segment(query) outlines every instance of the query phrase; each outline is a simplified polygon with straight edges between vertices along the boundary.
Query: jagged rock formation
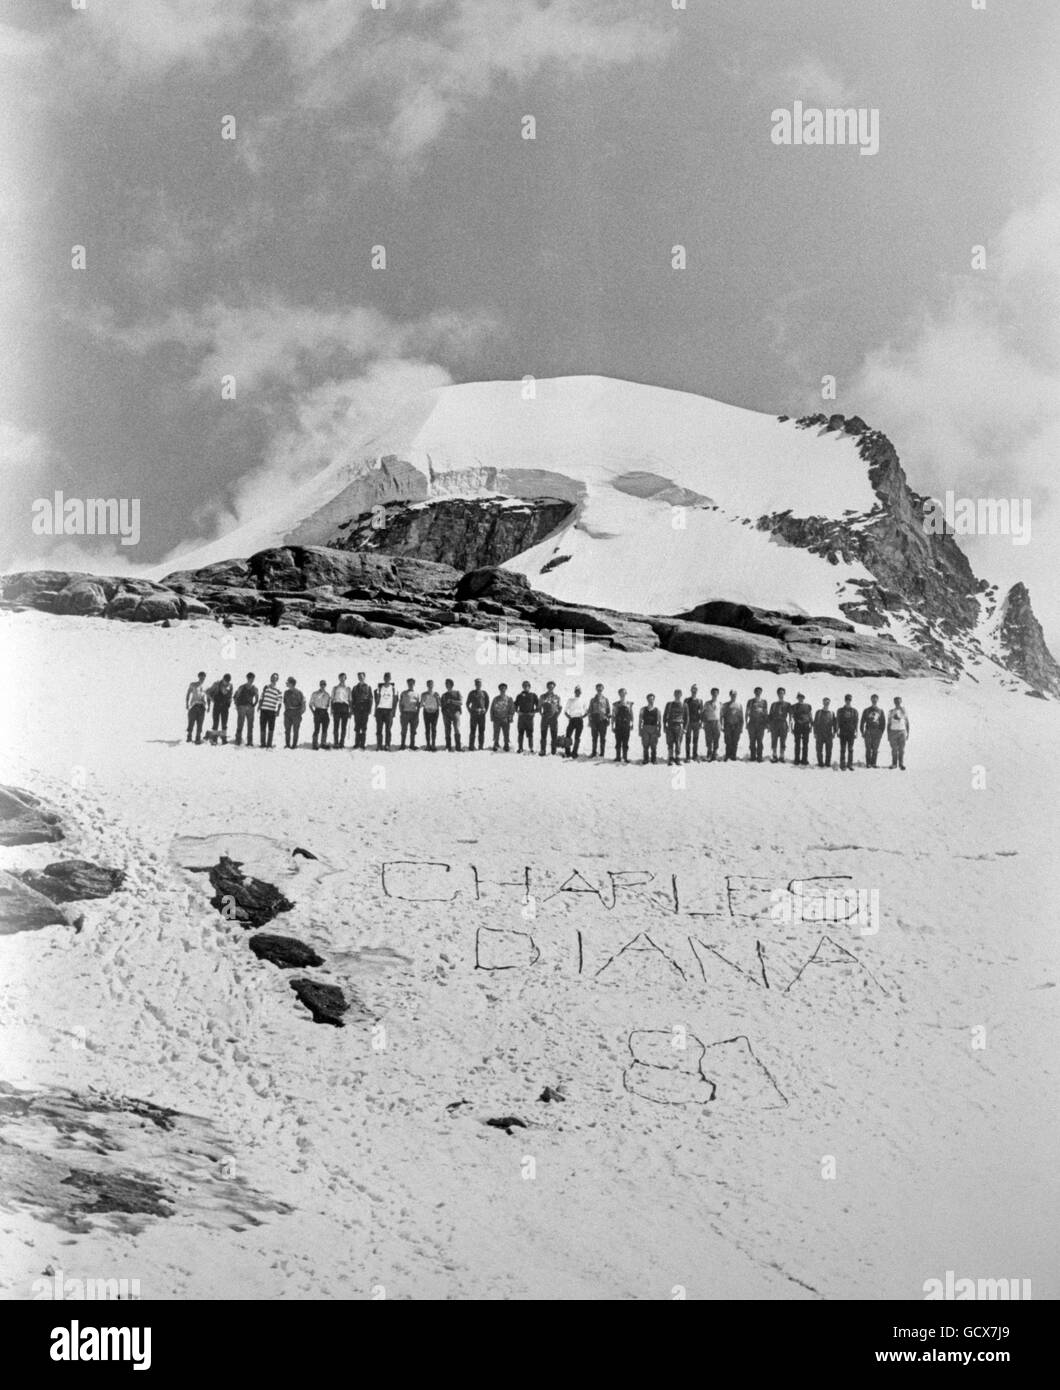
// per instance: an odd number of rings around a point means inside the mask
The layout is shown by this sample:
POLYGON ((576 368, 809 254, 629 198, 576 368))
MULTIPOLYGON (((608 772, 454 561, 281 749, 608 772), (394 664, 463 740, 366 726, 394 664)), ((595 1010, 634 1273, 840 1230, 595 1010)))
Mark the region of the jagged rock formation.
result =
POLYGON ((381 552, 443 563, 462 572, 475 567, 500 565, 544 539, 576 509, 571 501, 543 497, 529 500, 452 498, 413 504, 393 503, 371 514, 359 516, 341 526, 332 541, 333 546, 364 552, 381 552))
POLYGON ((789 511, 757 518, 757 528, 836 563, 860 562, 873 576, 873 581, 854 581, 858 596, 839 605, 851 620, 864 625, 885 628, 893 615, 903 617, 916 645, 932 664, 955 674, 961 669, 960 655, 953 649, 952 640, 970 637, 981 617, 978 596, 987 589, 987 582, 977 579, 952 533, 939 534, 925 526, 925 503, 931 500, 912 491, 894 447, 883 433, 869 429, 860 418, 818 414, 799 419, 798 428, 816 428, 822 433, 840 431, 858 437, 858 452, 868 465, 869 478, 879 502, 869 513, 841 518, 797 517, 789 511))
POLYGON ((1007 668, 1028 682, 1034 689, 1060 697, 1060 667, 1047 648, 1041 626, 1031 608, 1029 592, 1023 583, 1017 583, 1010 589, 1001 606, 998 625, 998 638, 1001 658, 1007 668))

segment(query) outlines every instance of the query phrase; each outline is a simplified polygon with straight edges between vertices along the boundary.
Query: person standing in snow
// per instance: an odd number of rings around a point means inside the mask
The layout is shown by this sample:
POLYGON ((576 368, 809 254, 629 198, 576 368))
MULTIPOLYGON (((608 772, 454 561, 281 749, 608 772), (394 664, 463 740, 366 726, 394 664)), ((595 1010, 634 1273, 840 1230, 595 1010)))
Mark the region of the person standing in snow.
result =
POLYGON ((699 761, 698 747, 703 720, 703 709, 704 703, 698 696, 698 685, 692 684, 690 694, 685 701, 686 720, 685 743, 685 755, 686 761, 699 761))
POLYGON ((434 687, 434 680, 428 680, 420 705, 424 721, 424 730, 425 746, 428 751, 435 751, 437 742, 437 728, 440 709, 440 698, 434 687))
POLYGON ((852 705, 852 695, 848 694, 844 697, 844 703, 836 713, 836 728, 839 744, 841 770, 854 770, 854 746, 859 724, 859 711, 852 705))
POLYGON ((798 692, 794 703, 791 708, 791 714, 794 739, 794 762, 796 766, 807 766, 809 737, 813 723, 813 715, 812 706, 806 700, 803 692, 798 692))
POLYGON ((791 705, 785 699, 786 692, 784 688, 778 688, 776 701, 771 704, 769 711, 769 726, 771 741, 771 759, 773 763, 785 761, 786 744, 790 722, 791 705))
POLYGON ((215 737, 219 736, 222 742, 227 743, 227 731, 229 715, 233 694, 232 676, 227 673, 210 687, 208 693, 212 710, 212 731, 215 737))
POLYGON ((351 692, 351 713, 354 724, 355 748, 365 750, 368 724, 373 707, 373 693, 367 682, 365 673, 357 673, 357 681, 351 692))
POLYGON ((604 684, 597 684, 594 696, 589 700, 588 714, 591 737, 591 757, 606 756, 606 740, 611 714, 611 705, 604 693, 604 684))
POLYGON ((566 740, 567 744, 566 757, 570 759, 577 758, 587 710, 587 703, 582 697, 581 686, 576 686, 572 697, 567 701, 564 712, 567 719, 566 740))
POLYGON ((327 737, 329 726, 329 712, 331 701, 326 681, 322 679, 310 697, 309 706, 313 716, 314 723, 312 739, 313 750, 328 749, 327 737))
POLYGON ((551 754, 556 755, 559 742, 558 720, 562 707, 561 697, 556 693, 554 681, 548 681, 545 692, 540 699, 541 723, 540 728, 540 757, 546 757, 546 744, 551 740, 551 754))
POLYGON ((510 728, 514 710, 514 702, 507 692, 508 688, 506 683, 501 683, 490 707, 490 712, 493 731, 492 751, 499 752, 499 743, 503 736, 504 752, 510 751, 510 728))
POLYGON ((725 761, 737 760, 738 748, 744 725, 744 712, 735 690, 731 690, 729 699, 721 708, 721 723, 725 741, 725 761))
POLYGON ((633 704, 627 700, 625 687, 618 690, 618 697, 612 708, 612 713, 615 743, 615 762, 629 763, 629 741, 635 712, 633 704))
POLYGON ((297 749, 301 722, 306 706, 306 701, 303 692, 297 688, 296 678, 288 677, 283 695, 285 748, 290 749, 297 749))
POLYGON ((521 754, 524 748, 524 740, 527 746, 527 752, 532 756, 534 752, 534 717, 540 707, 537 695, 533 692, 529 681, 523 681, 521 690, 515 699, 515 710, 517 717, 517 752, 521 754))
POLYGON ((375 688, 374 696, 377 747, 377 751, 382 751, 384 747, 389 750, 391 746, 393 717, 397 702, 397 693, 389 672, 385 672, 382 682, 375 688))
POLYGON ((832 764, 832 754, 835 731, 835 715, 830 706, 830 699, 826 696, 822 702, 822 707, 815 713, 813 721, 813 729, 815 740, 817 762, 819 766, 831 768, 832 764))
POLYGON ((332 743, 337 750, 345 747, 352 700, 352 691, 346 683, 346 673, 340 673, 337 684, 332 688, 331 695, 332 743))
POLYGON ((406 738, 410 750, 415 750, 420 710, 420 697, 415 691, 415 680, 409 677, 406 690, 401 693, 399 701, 400 723, 400 750, 406 750, 406 738))
POLYGON ((721 707, 719 699, 720 692, 718 688, 711 688, 709 701, 705 702, 703 709, 703 726, 705 738, 705 749, 707 761, 713 763, 717 758, 721 735, 721 707))
POLYGON ((241 746, 243 732, 245 726, 248 746, 253 748, 254 712, 258 702, 259 693, 254 681, 255 677, 254 672, 247 673, 245 682, 235 692, 234 701, 237 717, 237 723, 235 741, 236 746, 241 746))
POLYGON ((204 687, 206 672, 199 672, 196 679, 189 684, 186 693, 187 727, 186 742, 194 742, 201 745, 203 725, 208 705, 209 697, 204 687))
POLYGON ((661 730, 661 712, 655 704, 655 696, 650 692, 646 697, 646 705, 641 709, 638 721, 638 729, 643 751, 642 764, 657 763, 657 747, 661 730))
POLYGON ((279 673, 272 673, 268 683, 263 689, 259 703, 259 743, 262 748, 272 748, 273 744, 275 724, 278 712, 283 704, 283 696, 278 686, 279 673))
POLYGON ((762 763, 764 755, 763 746, 769 711, 768 702, 762 697, 762 687, 756 687, 752 699, 747 702, 746 711, 746 720, 750 745, 749 761, 762 763))
POLYGON ((685 728, 686 714, 681 690, 674 691, 672 700, 667 703, 663 711, 663 724, 666 736, 668 765, 680 764, 685 728))
POLYGON ((460 721, 463 708, 463 698, 461 692, 455 689, 453 679, 447 679, 445 683, 446 687, 440 698, 440 704, 444 731, 446 750, 453 751, 453 740, 455 740, 455 751, 461 751, 461 740, 460 721))
POLYGON ((469 751, 476 751, 476 736, 478 749, 482 750, 484 742, 486 715, 489 708, 490 698, 487 691, 482 688, 482 679, 476 677, 473 688, 468 695, 466 704, 470 717, 469 751))
POLYGON ((870 698, 870 706, 865 708, 861 715, 860 730, 864 740, 866 767, 877 768, 878 752, 886 724, 886 713, 878 706, 879 696, 874 693, 870 698))
POLYGON ((901 697, 895 696, 893 708, 887 713, 887 733, 892 758, 891 767, 906 771, 904 760, 905 749, 910 736, 910 723, 908 714, 903 705, 901 697))

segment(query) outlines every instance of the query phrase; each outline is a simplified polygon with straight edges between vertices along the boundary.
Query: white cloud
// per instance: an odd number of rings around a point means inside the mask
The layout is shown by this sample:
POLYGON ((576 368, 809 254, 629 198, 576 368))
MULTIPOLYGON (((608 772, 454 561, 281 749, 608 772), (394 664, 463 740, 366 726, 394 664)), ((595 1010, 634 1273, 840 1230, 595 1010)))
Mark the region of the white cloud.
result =
POLYGON ((842 76, 828 67, 817 57, 810 55, 787 67, 780 74, 780 83, 785 90, 790 89, 791 99, 799 99, 822 106, 844 106, 854 100, 853 91, 842 76))
POLYGON ((219 391, 222 375, 235 376, 237 392, 254 389, 269 380, 294 390, 330 377, 348 377, 351 367, 372 360, 427 354, 460 357, 496 328, 490 316, 439 313, 401 324, 370 307, 355 306, 334 310, 292 305, 274 296, 248 305, 233 306, 217 299, 196 311, 177 310, 159 320, 119 328, 110 313, 98 313, 91 325, 95 334, 141 354, 166 346, 186 349, 197 358, 192 384, 204 390, 219 391))
MULTIPOLYGON (((250 77, 260 77, 262 54, 281 59, 288 76, 271 109, 247 126, 244 157, 257 168, 270 137, 282 128, 289 112, 311 110, 337 113, 334 130, 405 160, 417 155, 438 137, 447 123, 504 79, 525 83, 548 66, 574 73, 658 57, 678 35, 678 27, 633 0, 393 0, 385 10, 373 10, 365 0, 102 0, 95 0, 82 12, 71 12, 37 32, 0 25, 0 61, 7 53, 19 60, 23 82, 37 75, 37 88, 67 102, 71 89, 109 95, 117 84, 150 81, 176 68, 205 72, 246 70, 250 77)), ((233 105, 248 92, 241 75, 233 81, 233 105)))
POLYGON ((244 553, 247 535, 260 534, 263 520, 282 514, 286 503, 311 479, 322 474, 332 481, 324 491, 330 497, 343 487, 344 467, 362 462, 365 440, 403 405, 424 393, 452 382, 449 373, 437 364, 415 359, 378 358, 357 375, 321 384, 299 395, 272 438, 261 466, 246 474, 236 485, 231 502, 210 501, 192 520, 201 537, 182 544, 154 568, 159 575, 185 566, 188 556, 195 552, 195 564, 202 563, 205 546, 245 527, 231 548, 221 547, 222 554, 244 553))
POLYGON ((8 420, 0 419, 0 471, 10 477, 36 471, 47 465, 49 454, 48 447, 42 435, 25 429, 8 420))

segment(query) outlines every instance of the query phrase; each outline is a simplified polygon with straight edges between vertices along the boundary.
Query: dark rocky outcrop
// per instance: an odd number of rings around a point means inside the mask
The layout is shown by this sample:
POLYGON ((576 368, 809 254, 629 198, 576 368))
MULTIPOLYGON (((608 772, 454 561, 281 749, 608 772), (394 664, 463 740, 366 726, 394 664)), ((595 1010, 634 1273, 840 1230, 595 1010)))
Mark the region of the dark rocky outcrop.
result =
POLYGON ((817 620, 794 621, 778 613, 770 623, 763 617, 753 618, 753 629, 670 619, 651 620, 663 649, 743 669, 753 669, 780 672, 825 672, 839 676, 896 678, 928 674, 929 664, 923 654, 890 641, 861 635, 838 624, 827 624, 817 620), (773 635, 762 629, 772 627, 773 635))
POLYGON ((73 1168, 60 1182, 73 1187, 83 1194, 80 1200, 80 1209, 93 1215, 112 1213, 152 1215, 165 1218, 173 1214, 174 1204, 160 1184, 148 1178, 117 1173, 106 1173, 73 1168))
POLYGON ((1007 668, 1028 682, 1036 692, 1046 692, 1060 698, 1060 667, 1047 648, 1042 629, 1031 608, 1029 592, 1023 583, 1016 583, 1009 591, 1002 603, 999 617, 998 632, 1000 652, 1007 668))
POLYGON ((70 859, 49 864, 41 871, 27 870, 19 875, 23 882, 53 902, 59 903, 107 897, 121 887, 125 877, 124 871, 98 865, 86 860, 70 859))
POLYGON ((551 601, 548 596, 531 589, 527 577, 521 573, 494 567, 481 567, 467 572, 460 577, 455 588, 455 597, 458 603, 488 599, 521 610, 531 605, 538 606, 551 601))
POLYGON ((355 587, 372 594, 383 589, 396 596, 403 591, 415 596, 451 592, 460 573, 448 566, 406 556, 378 555, 320 546, 288 546, 263 550, 244 560, 228 561, 193 571, 178 571, 166 576, 165 584, 172 588, 227 587, 267 593, 298 595, 327 588, 338 596, 355 587))
POLYGON ((710 624, 672 620, 653 620, 652 626, 663 648, 677 654, 692 656, 742 669, 754 669, 774 671, 793 671, 798 668, 795 661, 778 638, 710 624))
POLYGON ((839 605, 853 621, 882 628, 889 624, 889 614, 897 613, 911 618, 916 644, 931 664, 954 675, 961 667, 961 659, 948 639, 968 637, 980 619, 978 596, 987 588, 986 582, 977 579, 952 533, 938 533, 925 525, 925 505, 931 501, 910 489, 895 448, 883 433, 868 428, 860 418, 818 414, 799 419, 797 427, 856 435, 858 452, 867 465, 869 478, 879 502, 864 516, 798 517, 789 511, 758 517, 757 528, 836 563, 860 563, 873 575, 873 583, 861 585, 859 597, 839 605))
POLYGON ((279 914, 290 910, 295 906, 275 886, 264 881, 243 875, 240 862, 223 855, 217 865, 208 870, 210 881, 215 890, 215 896, 210 900, 211 904, 229 920, 235 920, 245 927, 260 927, 279 914))
POLYGON ((163 584, 143 580, 52 571, 34 571, 5 575, 0 582, 0 593, 5 606, 27 606, 58 614, 113 618, 141 622, 158 622, 210 616, 209 606, 194 595, 179 593, 163 584))
POLYGON ((38 930, 51 925, 69 925, 69 919, 55 903, 11 874, 0 872, 0 935, 14 934, 20 932, 38 930))
POLYGON ((8 846, 56 842, 64 838, 59 815, 48 807, 40 798, 22 789, 0 784, 0 845, 8 846))
POLYGON ((266 960, 282 969, 316 967, 324 964, 323 959, 309 946, 293 937, 288 936, 259 933, 249 939, 250 950, 259 958, 266 960))
POLYGON ((332 543, 356 551, 383 552, 445 563, 461 572, 473 568, 499 565, 542 541, 575 511, 574 502, 556 498, 540 497, 532 499, 480 498, 449 498, 423 503, 393 503, 367 515, 357 517, 342 527, 332 543))
POLYGON ((290 985, 300 1001, 310 1012, 315 1023, 329 1024, 338 1027, 345 1026, 345 1015, 350 1012, 351 1006, 340 987, 334 985, 317 982, 305 977, 290 980, 290 985))

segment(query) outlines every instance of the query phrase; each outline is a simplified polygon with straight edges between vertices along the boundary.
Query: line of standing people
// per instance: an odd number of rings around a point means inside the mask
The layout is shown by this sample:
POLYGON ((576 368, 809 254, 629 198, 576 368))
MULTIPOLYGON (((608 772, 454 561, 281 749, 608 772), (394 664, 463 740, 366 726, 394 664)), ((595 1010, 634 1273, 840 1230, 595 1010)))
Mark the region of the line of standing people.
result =
POLYGON ((749 738, 748 761, 764 762, 767 733, 772 763, 785 762, 788 737, 793 737, 794 766, 807 766, 812 735, 818 767, 832 767, 834 743, 839 742, 839 770, 854 770, 854 747, 859 734, 864 742, 865 767, 875 768, 885 732, 890 746, 892 768, 904 769, 911 722, 900 696, 886 712, 875 695, 860 713, 848 693, 836 711, 826 696, 816 712, 800 691, 792 703, 780 687, 773 702, 766 701, 759 686, 744 705, 734 689, 724 703, 716 687, 705 701, 694 684, 687 698, 678 689, 661 709, 651 693, 638 712, 622 687, 610 702, 601 683, 587 700, 580 687, 564 702, 550 679, 539 696, 527 680, 513 698, 504 682, 492 698, 479 678, 465 699, 449 678, 440 692, 429 679, 421 693, 411 677, 399 693, 389 671, 373 689, 362 672, 351 686, 342 672, 332 688, 322 678, 307 700, 292 676, 281 690, 276 672, 259 692, 253 671, 237 689, 228 673, 208 687, 202 671, 186 692, 187 742, 201 743, 207 711, 214 717, 207 741, 226 743, 230 712, 236 710, 235 745, 253 746, 256 713, 260 747, 273 748, 275 725, 282 710, 285 748, 297 748, 306 710, 311 714, 313 749, 344 749, 349 736, 354 749, 366 749, 370 721, 374 713, 376 750, 391 750, 396 717, 401 750, 416 750, 422 719, 423 749, 436 752, 440 722, 447 751, 462 751, 461 720, 465 709, 469 717, 468 751, 483 750, 489 718, 493 751, 511 751, 511 725, 516 722, 517 752, 535 752, 535 719, 539 719, 539 756, 559 754, 576 760, 588 727, 591 758, 605 758, 609 730, 614 733, 615 762, 628 763, 630 738, 635 727, 642 747, 642 764, 658 762, 657 745, 665 737, 668 764, 737 760, 744 730, 749 738))

